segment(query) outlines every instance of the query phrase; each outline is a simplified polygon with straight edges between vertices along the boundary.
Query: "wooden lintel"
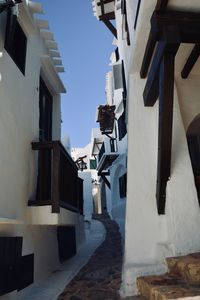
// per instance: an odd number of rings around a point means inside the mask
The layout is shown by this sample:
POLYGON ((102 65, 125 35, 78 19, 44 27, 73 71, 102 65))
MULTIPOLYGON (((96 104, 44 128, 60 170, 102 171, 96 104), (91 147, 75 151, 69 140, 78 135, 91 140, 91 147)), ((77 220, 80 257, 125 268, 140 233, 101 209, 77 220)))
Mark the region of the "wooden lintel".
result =
POLYGON ((185 64, 183 69, 181 73, 182 77, 182 78, 186 79, 189 75, 191 71, 194 66, 200 55, 200 44, 196 44, 193 49, 190 55, 187 60, 186 64, 185 64))
POLYGON ((103 22, 115 37, 117 40, 117 31, 113 24, 108 20, 104 19, 103 18, 103 22))
POLYGON ((167 182, 170 176, 171 162, 172 131, 173 117, 173 110, 174 88, 174 66, 175 56, 169 52, 166 52, 162 58, 162 62, 160 67, 159 94, 159 122, 158 145, 158 151, 157 174, 157 186, 156 195, 158 211, 159 214, 165 214, 166 190, 167 182))
POLYGON ((157 2, 155 10, 161 12, 165 11, 167 7, 169 0, 157 0, 157 2))
POLYGON ((163 33, 163 38, 164 40, 158 43, 151 66, 150 70, 146 84, 143 95, 144 103, 145 106, 153 106, 158 98, 159 94, 159 72, 160 64, 164 54, 169 52, 170 54, 175 56, 178 50, 180 43, 179 34, 180 33, 176 31, 176 28, 171 27, 167 27, 165 31, 163 33))

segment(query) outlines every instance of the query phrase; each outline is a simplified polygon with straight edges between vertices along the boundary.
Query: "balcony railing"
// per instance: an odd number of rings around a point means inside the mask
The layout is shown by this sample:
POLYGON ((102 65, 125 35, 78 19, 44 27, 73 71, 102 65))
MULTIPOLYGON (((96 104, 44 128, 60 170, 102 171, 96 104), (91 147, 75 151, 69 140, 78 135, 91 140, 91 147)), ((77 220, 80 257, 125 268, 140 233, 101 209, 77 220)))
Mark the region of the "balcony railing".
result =
POLYGON ((47 142, 32 142, 32 149, 38 151, 38 172, 37 185, 36 200, 29 201, 29 205, 39 206, 48 205, 52 205, 52 213, 60 213, 60 207, 62 207, 72 211, 77 212, 83 213, 83 182, 78 176, 78 172, 76 164, 74 162, 63 146, 59 141, 51 141, 47 142))

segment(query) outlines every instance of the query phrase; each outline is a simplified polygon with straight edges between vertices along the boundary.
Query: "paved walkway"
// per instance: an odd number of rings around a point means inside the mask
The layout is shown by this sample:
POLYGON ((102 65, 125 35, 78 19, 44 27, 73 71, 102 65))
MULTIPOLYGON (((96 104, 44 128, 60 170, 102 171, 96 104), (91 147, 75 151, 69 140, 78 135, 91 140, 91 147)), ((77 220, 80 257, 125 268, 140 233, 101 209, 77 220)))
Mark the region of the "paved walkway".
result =
POLYGON ((59 300, 116 300, 121 299, 118 292, 120 288, 121 280, 122 255, 121 238, 119 231, 118 225, 107 216, 109 215, 96 215, 94 218, 102 222, 105 227, 107 232, 106 237, 104 241, 94 253, 89 261, 66 287, 65 289, 58 299, 59 300))
POLYGON ((65 287, 80 270, 89 260, 99 245, 104 241, 106 233, 104 227, 100 221, 92 220, 91 224, 86 231, 86 241, 81 247, 78 252, 75 256, 64 263, 60 265, 60 268, 44 281, 36 283, 29 288, 23 290, 19 293, 16 293, 16 299, 21 300, 56 300, 65 287))

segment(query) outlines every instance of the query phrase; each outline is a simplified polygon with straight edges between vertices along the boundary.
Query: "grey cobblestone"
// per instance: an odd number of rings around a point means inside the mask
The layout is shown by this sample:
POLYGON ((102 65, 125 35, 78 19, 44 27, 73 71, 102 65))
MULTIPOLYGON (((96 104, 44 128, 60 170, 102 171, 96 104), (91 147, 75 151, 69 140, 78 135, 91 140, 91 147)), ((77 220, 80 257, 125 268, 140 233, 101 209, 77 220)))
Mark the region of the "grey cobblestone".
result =
POLYGON ((116 300, 120 299, 119 290, 121 283, 122 252, 121 239, 118 226, 116 222, 112 221, 108 215, 104 214, 105 215, 95 215, 93 218, 101 221, 104 225, 106 229, 106 237, 104 241, 97 249, 94 253, 90 260, 66 287, 63 292, 59 297, 58 300, 116 300))

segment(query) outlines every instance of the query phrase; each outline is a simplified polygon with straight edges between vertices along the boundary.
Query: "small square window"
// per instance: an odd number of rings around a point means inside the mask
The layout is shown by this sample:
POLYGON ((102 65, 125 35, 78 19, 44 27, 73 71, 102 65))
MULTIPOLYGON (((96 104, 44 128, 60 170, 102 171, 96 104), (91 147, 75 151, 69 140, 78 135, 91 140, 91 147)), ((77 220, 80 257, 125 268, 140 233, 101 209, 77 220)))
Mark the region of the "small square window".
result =
POLYGON ((90 169, 96 169, 97 168, 97 164, 96 160, 90 160, 90 169))
POLYGON ((25 75, 26 52, 27 48, 27 38, 18 21, 17 20, 17 16, 13 14, 9 10, 7 18, 6 32, 5 39, 5 48, 15 63, 23 74, 25 75))

